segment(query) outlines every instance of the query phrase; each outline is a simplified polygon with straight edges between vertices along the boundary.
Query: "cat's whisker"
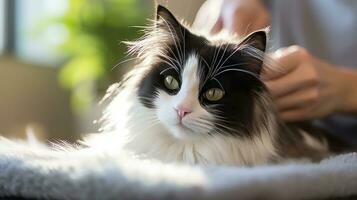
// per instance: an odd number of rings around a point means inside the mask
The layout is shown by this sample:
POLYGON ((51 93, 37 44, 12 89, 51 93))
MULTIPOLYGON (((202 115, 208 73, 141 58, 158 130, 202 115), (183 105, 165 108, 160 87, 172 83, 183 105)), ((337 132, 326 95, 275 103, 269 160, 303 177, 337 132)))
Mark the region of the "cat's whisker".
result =
POLYGON ((148 97, 141 96, 137 98, 147 100, 152 100, 152 98, 148 97))
POLYGON ((170 68, 174 69, 178 74, 179 72, 179 68, 173 64, 168 63, 166 60, 163 60, 164 62, 170 66, 170 68))
POLYGON ((122 61, 112 67, 111 70, 113 70, 121 65, 134 60, 139 59, 136 57, 131 57, 133 58, 129 58, 122 61))
POLYGON ((199 119, 195 119, 195 121, 207 126, 212 127, 213 125, 211 124, 213 123, 207 120, 198 118, 199 119))
POLYGON ((212 123, 210 123, 205 121, 197 120, 192 121, 199 126, 201 127, 207 132, 213 128, 213 127, 212 123))
POLYGON ((172 28, 174 26, 161 16, 160 17, 166 24, 169 29, 169 31, 173 40, 174 44, 175 47, 180 59, 180 63, 183 64, 183 57, 182 57, 183 55, 181 54, 182 50, 180 43, 178 46, 177 43, 177 38, 174 36, 172 28))
MULTIPOLYGON (((185 51, 186 47, 185 44, 186 46, 185 39, 186 41, 185 35, 186 33, 184 28, 180 27, 179 26, 179 30, 181 34, 182 38, 181 41, 182 39, 183 46, 183 50, 181 47, 181 52, 183 56, 183 60, 185 57, 185 51), (183 33, 182 31, 183 29, 183 33)), ((183 65, 183 62, 182 63, 183 65)))
POLYGON ((219 128, 215 127, 209 131, 208 134, 211 136, 225 136, 229 134, 225 133, 227 132, 219 128))
POLYGON ((174 57, 175 58, 171 60, 175 61, 178 65, 182 65, 181 64, 179 61, 179 60, 176 55, 173 51, 171 47, 170 47, 166 44, 163 45, 166 47, 166 50, 167 48, 174 57))
POLYGON ((204 60, 205 65, 209 68, 209 65, 205 58, 201 56, 202 57, 200 57, 203 62, 204 60))
POLYGON ((184 47, 183 50, 183 54, 184 56, 182 57, 186 58, 186 29, 183 29, 183 43, 184 47))
POLYGON ((264 60, 264 55, 266 54, 262 51, 248 44, 244 45, 243 44, 240 48, 240 50, 241 50, 253 57, 260 60, 264 60))
MULTIPOLYGON (((228 60, 230 58, 239 50, 240 50, 240 48, 236 48, 222 63, 223 66, 228 60)), ((215 77, 217 75, 213 74, 212 77, 215 77)))
POLYGON ((167 68, 161 71, 160 74, 161 75, 165 72, 169 70, 174 69, 176 72, 176 69, 172 67, 168 68, 167 68))
POLYGON ((217 127, 220 127, 225 129, 229 131, 232 131, 233 133, 237 131, 236 129, 232 128, 222 124, 223 123, 216 122, 213 124, 217 127))
POLYGON ((234 123, 230 120, 226 118, 219 118, 217 117, 215 121, 218 123, 224 123, 231 124, 234 123))
POLYGON ((220 122, 231 123, 233 122, 231 121, 226 117, 217 115, 216 117, 215 115, 215 119, 220 122))
POLYGON ((260 77, 256 74, 252 72, 246 70, 240 69, 226 69, 222 71, 221 71, 214 76, 219 76, 219 75, 229 71, 241 72, 252 76, 257 79, 260 80, 260 77))
POLYGON ((206 132, 207 132, 212 129, 213 126, 210 124, 196 119, 192 119, 191 122, 195 127, 196 125, 196 129, 202 129, 200 130, 202 131, 198 130, 198 132, 206 132))
POLYGON ((236 64, 226 65, 222 66, 221 69, 225 69, 230 67, 234 67, 247 65, 250 63, 234 63, 236 64))
POLYGON ((216 69, 218 66, 216 63, 217 60, 219 56, 222 45, 222 43, 218 46, 217 50, 217 54, 216 52, 213 62, 212 60, 212 64, 211 68, 212 68, 210 75, 209 73, 209 77, 215 76, 214 75, 214 71, 215 73, 216 69))
POLYGON ((230 129, 222 128, 218 128, 217 126, 215 127, 217 132, 218 133, 224 136, 231 135, 236 133, 238 132, 234 129, 228 130, 230 129))
POLYGON ((205 106, 208 108, 217 107, 224 106, 224 104, 220 103, 216 103, 218 104, 213 104, 205 106))
POLYGON ((162 61, 174 69, 176 70, 174 71, 177 71, 178 73, 178 71, 177 67, 173 65, 167 61, 166 60, 162 60, 162 61))
POLYGON ((178 72, 180 68, 181 70, 181 65, 178 60, 177 60, 165 55, 164 57, 163 55, 164 58, 169 60, 172 64, 173 65, 174 65, 176 69, 177 67, 177 70, 178 72))
POLYGON ((209 71, 207 77, 210 77, 214 69, 214 65, 216 60, 217 54, 219 52, 218 48, 215 48, 213 55, 213 57, 211 61, 209 71))
POLYGON ((209 129, 208 127, 199 123, 199 122, 192 121, 189 123, 184 124, 190 129, 195 132, 201 132, 199 133, 205 132, 209 129))
POLYGON ((160 50, 159 58, 160 57, 167 57, 167 58, 172 60, 173 61, 177 62, 177 64, 181 64, 177 61, 177 57, 176 56, 172 51, 172 48, 170 47, 166 44, 162 46, 165 46, 165 49, 160 50), (172 57, 165 55, 169 52, 166 51, 168 51, 172 52, 172 53, 175 58, 170 58, 172 57))
POLYGON ((221 67, 224 63, 223 62, 221 66, 220 64, 225 54, 228 47, 228 45, 225 45, 225 48, 221 56, 219 57, 221 57, 218 63, 216 64, 217 66, 213 73, 213 74, 217 73, 220 69, 221 67))
POLYGON ((224 114, 224 111, 218 110, 220 109, 210 108, 209 111, 211 113, 220 114, 224 114))
POLYGON ((214 80, 219 84, 219 85, 222 90, 224 90, 224 88, 220 82, 220 81, 215 78, 211 79, 214 80))
MULTIPOLYGON (((212 113, 220 114, 224 114, 224 111, 219 110, 211 107, 210 109, 209 107, 209 111, 212 113)), ((222 104, 222 106, 223 106, 223 105, 222 104)))
MULTIPOLYGON (((204 81, 203 82, 200 86, 200 90, 204 84, 205 86, 206 81, 208 80, 208 76, 205 76, 204 73, 204 68, 201 68, 201 77, 205 77, 204 81)), ((200 59, 199 60, 204 62, 205 65, 208 70, 207 71, 211 70, 210 69, 210 67, 208 63, 204 57, 200 56, 200 59)))

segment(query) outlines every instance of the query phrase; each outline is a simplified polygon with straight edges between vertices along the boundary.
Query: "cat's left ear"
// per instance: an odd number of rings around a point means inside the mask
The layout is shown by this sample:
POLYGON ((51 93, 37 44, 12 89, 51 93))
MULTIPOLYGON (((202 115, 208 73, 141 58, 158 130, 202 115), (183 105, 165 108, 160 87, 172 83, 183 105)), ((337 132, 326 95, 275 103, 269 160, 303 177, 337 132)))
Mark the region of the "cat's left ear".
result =
POLYGON ((242 51, 246 53, 247 56, 246 59, 250 59, 246 62, 251 63, 247 69, 257 75, 260 75, 262 71, 263 66, 263 62, 266 48, 267 34, 268 33, 264 30, 261 30, 254 32, 247 36, 239 45, 240 46, 246 45, 247 47, 246 48, 242 48, 242 51))
POLYGON ((266 49, 267 33, 265 30, 259 30, 257 31, 252 33, 245 37, 240 43, 240 45, 249 45, 249 46, 254 48, 257 50, 262 51, 260 52, 265 52, 266 49))
POLYGON ((185 27, 181 25, 181 24, 168 9, 160 5, 159 4, 157 8, 156 19, 156 28, 163 30, 171 34, 174 34, 174 36, 178 37, 182 34, 179 32, 186 28, 185 27))

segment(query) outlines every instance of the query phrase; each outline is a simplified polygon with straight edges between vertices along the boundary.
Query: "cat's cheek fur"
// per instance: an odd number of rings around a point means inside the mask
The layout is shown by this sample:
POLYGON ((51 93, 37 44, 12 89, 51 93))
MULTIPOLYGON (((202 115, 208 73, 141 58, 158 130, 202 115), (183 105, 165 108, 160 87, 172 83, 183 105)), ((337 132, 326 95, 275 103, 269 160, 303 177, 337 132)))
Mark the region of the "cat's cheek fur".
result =
POLYGON ((157 97, 154 102, 154 104, 156 108, 156 114, 161 124, 163 124, 168 130, 172 130, 169 132, 173 132, 173 136, 179 136, 179 134, 174 131, 175 127, 176 127, 179 120, 177 115, 174 109, 173 108, 173 104, 172 100, 173 100, 172 96, 161 90, 159 90, 158 93, 157 97))

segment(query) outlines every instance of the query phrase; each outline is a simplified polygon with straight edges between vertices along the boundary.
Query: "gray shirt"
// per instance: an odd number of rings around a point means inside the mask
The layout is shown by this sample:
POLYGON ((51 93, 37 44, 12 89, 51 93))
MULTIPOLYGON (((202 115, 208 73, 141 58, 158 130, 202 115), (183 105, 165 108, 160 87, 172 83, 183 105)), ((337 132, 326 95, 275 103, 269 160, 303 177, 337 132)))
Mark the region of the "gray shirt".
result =
MULTIPOLYGON (((357 1, 353 0, 272 0, 270 6, 272 18, 272 48, 275 49, 292 45, 299 45, 307 49, 313 55, 329 62, 333 64, 340 65, 357 69, 357 1)), ((357 144, 357 116, 349 115, 336 114, 317 122, 317 124, 329 129, 332 133, 353 143, 357 144)))

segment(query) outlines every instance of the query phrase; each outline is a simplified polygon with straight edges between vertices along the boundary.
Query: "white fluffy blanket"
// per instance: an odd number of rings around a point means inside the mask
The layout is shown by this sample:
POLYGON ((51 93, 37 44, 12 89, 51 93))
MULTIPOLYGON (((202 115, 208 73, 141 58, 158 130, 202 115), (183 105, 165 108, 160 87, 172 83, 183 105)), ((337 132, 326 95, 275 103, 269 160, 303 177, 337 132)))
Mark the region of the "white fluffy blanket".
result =
POLYGON ((51 150, 45 147, 28 143, 14 142, 4 139, 0 139, 0 197, 7 196, 20 196, 25 197, 84 200, 91 199, 101 199, 105 200, 114 199, 242 199, 246 200, 253 199, 319 199, 357 195, 357 154, 348 154, 330 158, 316 164, 304 162, 283 164, 275 166, 263 166, 251 168, 227 167, 188 166, 175 164, 163 164, 155 161, 139 160, 123 152, 107 152, 91 148, 79 150, 68 147, 62 147, 56 150, 51 150))

